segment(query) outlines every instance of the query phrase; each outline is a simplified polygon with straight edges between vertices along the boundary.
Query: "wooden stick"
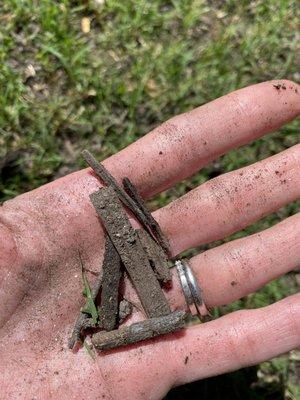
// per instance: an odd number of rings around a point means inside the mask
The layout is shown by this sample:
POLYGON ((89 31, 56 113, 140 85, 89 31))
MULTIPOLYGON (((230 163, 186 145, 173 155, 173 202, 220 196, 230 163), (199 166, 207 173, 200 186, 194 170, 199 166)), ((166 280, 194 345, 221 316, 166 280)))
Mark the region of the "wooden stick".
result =
POLYGON ((83 150, 82 155, 88 165, 92 168, 94 172, 107 186, 111 186, 116 192, 119 198, 126 207, 128 207, 145 229, 152 233, 152 229, 155 237, 157 237, 164 250, 169 254, 170 252, 169 244, 166 238, 163 234, 159 226, 155 220, 146 208, 142 199, 139 195, 136 190, 130 182, 129 186, 133 190, 135 198, 137 202, 130 197, 122 187, 120 187, 114 178, 106 169, 101 163, 97 161, 91 153, 87 150, 83 150))
POLYGON ((105 330, 109 331, 115 329, 118 321, 119 307, 119 300, 118 302, 120 280, 122 276, 122 263, 119 255, 109 237, 106 238, 105 253, 105 258, 103 264, 101 300, 99 312, 99 325, 105 330))
POLYGON ((134 285, 147 316, 150 318, 170 314, 170 307, 151 267, 146 254, 138 237, 135 231, 131 225, 129 219, 116 194, 114 188, 110 187, 103 187, 98 191, 90 195, 90 199, 102 221, 108 234, 120 256, 121 259, 134 285))
POLYGON ((130 178, 125 177, 122 182, 125 189, 128 194, 134 201, 141 211, 143 212, 147 226, 150 230, 157 241, 166 253, 170 255, 170 248, 169 243, 166 237, 163 233, 159 225, 147 208, 147 207, 143 199, 138 192, 137 188, 133 184, 129 179, 130 178))
POLYGON ((171 279, 171 273, 169 268, 167 255, 154 239, 144 230, 138 229, 136 231, 144 249, 147 255, 151 266, 154 270, 159 281, 163 283, 168 283, 171 279))
POLYGON ((120 328, 120 329, 109 332, 99 332, 93 335, 92 340, 93 345, 100 350, 110 350, 122 346, 132 344, 166 334, 174 332, 184 328, 186 315, 185 311, 174 311, 168 315, 156 318, 152 318, 126 326, 120 328))

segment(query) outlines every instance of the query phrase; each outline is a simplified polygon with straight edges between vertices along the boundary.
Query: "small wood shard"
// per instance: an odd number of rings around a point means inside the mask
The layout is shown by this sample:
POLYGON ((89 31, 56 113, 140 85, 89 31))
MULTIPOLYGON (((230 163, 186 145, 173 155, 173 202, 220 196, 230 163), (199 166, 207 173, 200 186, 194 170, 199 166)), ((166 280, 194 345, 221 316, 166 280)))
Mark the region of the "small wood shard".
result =
POLYGON ((133 306, 131 302, 124 298, 120 303, 119 306, 119 323, 122 323, 128 316, 132 314, 133 308, 133 306))
POLYGON ((103 265, 102 278, 102 283, 101 300, 99 312, 99 325, 105 330, 109 331, 115 329, 117 325, 119 310, 119 286, 122 275, 122 263, 119 255, 109 237, 106 237, 105 252, 103 265))
POLYGON ((95 347, 100 350, 110 350, 121 346, 133 344, 165 334, 174 332, 184 328, 185 324, 186 313, 183 311, 175 311, 163 317, 152 318, 139 322, 133 324, 129 326, 121 327, 120 329, 108 332, 99 332, 93 335, 92 342, 95 347))
POLYGON ((93 155, 87 150, 83 150, 82 155, 88 165, 92 168, 94 172, 107 186, 111 186, 113 188, 124 205, 128 207, 145 229, 154 235, 167 253, 170 254, 169 242, 162 232, 158 224, 147 209, 142 198, 140 196, 128 178, 125 182, 126 187, 134 198, 131 198, 121 186, 119 186, 114 177, 106 169, 101 163, 97 161, 93 155))
POLYGON ((159 281, 163 283, 168 283, 171 279, 171 274, 166 253, 163 250, 147 232, 143 230, 139 229, 136 231, 149 260, 150 264, 154 270, 159 281))
POLYGON ((114 188, 110 187, 103 187, 98 191, 91 194, 90 198, 110 238, 119 254, 124 266, 128 273, 134 285, 147 316, 150 318, 169 314, 171 310, 154 272, 151 267, 144 249, 136 232, 131 225, 128 217, 119 200, 114 188))
POLYGON ((166 253, 170 255, 170 246, 168 240, 162 231, 159 225, 147 208, 147 207, 143 199, 138 192, 137 188, 133 184, 129 179, 130 178, 125 177, 122 182, 125 190, 128 194, 134 201, 141 211, 143 212, 147 226, 150 230, 157 241, 166 253))

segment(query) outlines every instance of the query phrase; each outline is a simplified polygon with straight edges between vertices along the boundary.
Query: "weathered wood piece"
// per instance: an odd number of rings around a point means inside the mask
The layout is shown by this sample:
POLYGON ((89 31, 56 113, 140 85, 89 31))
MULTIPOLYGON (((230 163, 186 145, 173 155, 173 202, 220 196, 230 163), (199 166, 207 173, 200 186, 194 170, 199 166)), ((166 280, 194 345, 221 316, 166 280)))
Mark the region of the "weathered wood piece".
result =
POLYGON ((151 266, 154 270, 159 281, 163 283, 168 283, 171 279, 171 274, 170 269, 168 263, 168 258, 166 254, 158 243, 149 235, 147 231, 140 229, 136 230, 136 231, 149 260, 151 266))
POLYGON ((133 324, 129 326, 121 327, 120 329, 108 332, 99 332, 93 335, 92 342, 95 347, 100 350, 110 350, 122 346, 132 344, 166 334, 174 332, 184 328, 186 315, 185 311, 174 311, 168 315, 156 318, 152 318, 139 322, 133 324))
POLYGON ((98 191, 91 194, 90 199, 102 221, 108 234, 120 256, 121 260, 131 279, 139 297, 148 318, 170 314, 170 308, 168 303, 153 270, 150 265, 149 261, 137 234, 131 225, 129 219, 113 187, 103 187, 98 191))
POLYGON ((131 197, 142 212, 143 212, 147 226, 150 230, 157 241, 166 253, 170 255, 170 248, 168 240, 162 231, 159 225, 150 212, 147 207, 143 199, 140 195, 137 189, 130 180, 129 178, 125 177, 122 182, 125 190, 130 197, 131 197))
POLYGON ((128 316, 132 314, 133 308, 133 306, 131 302, 124 298, 120 303, 119 306, 119 323, 121 324, 128 316))
POLYGON ((115 329, 118 321, 119 307, 119 286, 122 275, 122 263, 119 255, 109 237, 106 237, 105 252, 102 274, 102 282, 101 299, 99 311, 99 325, 105 330, 109 331, 115 329))
MULTIPOLYGON (((73 348, 76 342, 81 341, 82 337, 82 334, 83 330, 89 327, 92 327, 91 320, 87 314, 80 311, 80 312, 75 322, 73 330, 68 342, 68 346, 71 350, 73 348)), ((95 302, 95 300, 101 288, 102 284, 102 272, 100 272, 91 290, 92 298, 95 302)))
MULTIPOLYGON (((101 163, 97 161, 93 155, 87 150, 83 150, 82 155, 88 165, 92 168, 94 172, 107 186, 111 186, 113 188, 124 205, 128 207, 145 229, 149 231, 149 233, 153 233, 155 237, 157 237, 164 250, 169 254, 170 250, 168 241, 162 232, 159 226, 155 220, 147 209, 142 199, 139 195, 136 190, 130 182, 128 189, 134 191, 133 196, 137 201, 130 197, 122 187, 118 185, 118 184, 114 178, 106 169, 101 163)), ((128 183, 126 180, 126 186, 128 183)))

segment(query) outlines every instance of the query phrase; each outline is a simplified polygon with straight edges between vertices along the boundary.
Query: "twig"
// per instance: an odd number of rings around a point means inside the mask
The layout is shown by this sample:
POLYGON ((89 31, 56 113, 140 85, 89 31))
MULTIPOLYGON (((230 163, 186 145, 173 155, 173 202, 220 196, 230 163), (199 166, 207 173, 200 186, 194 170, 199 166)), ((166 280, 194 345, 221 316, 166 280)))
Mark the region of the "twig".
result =
POLYGON ((169 243, 166 237, 163 233, 159 225, 147 208, 145 203, 143 199, 138 192, 137 188, 133 184, 129 179, 130 178, 125 177, 122 182, 127 194, 131 197, 142 212, 145 218, 145 222, 155 238, 160 245, 167 254, 170 254, 170 248, 169 243))
POLYGON ((171 333, 179 330, 183 328, 185 324, 186 313, 183 311, 175 311, 167 315, 156 318, 152 318, 139 322, 133 324, 129 326, 121 327, 120 329, 108 332, 99 332, 93 335, 92 340, 93 345, 100 350, 110 350, 120 346, 129 345, 165 334, 171 333))

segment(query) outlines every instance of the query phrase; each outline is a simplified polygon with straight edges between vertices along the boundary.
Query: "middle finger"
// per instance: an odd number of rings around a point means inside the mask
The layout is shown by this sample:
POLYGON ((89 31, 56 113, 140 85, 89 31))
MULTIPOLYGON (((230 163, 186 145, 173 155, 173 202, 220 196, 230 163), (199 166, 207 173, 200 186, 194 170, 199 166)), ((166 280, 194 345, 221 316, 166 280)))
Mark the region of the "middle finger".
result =
POLYGON ((165 207, 160 209, 153 214, 170 240, 172 251, 174 255, 193 247, 220 239, 240 230, 285 205, 300 198, 300 145, 296 145, 274 156, 244 168, 222 175, 203 184, 165 207))

